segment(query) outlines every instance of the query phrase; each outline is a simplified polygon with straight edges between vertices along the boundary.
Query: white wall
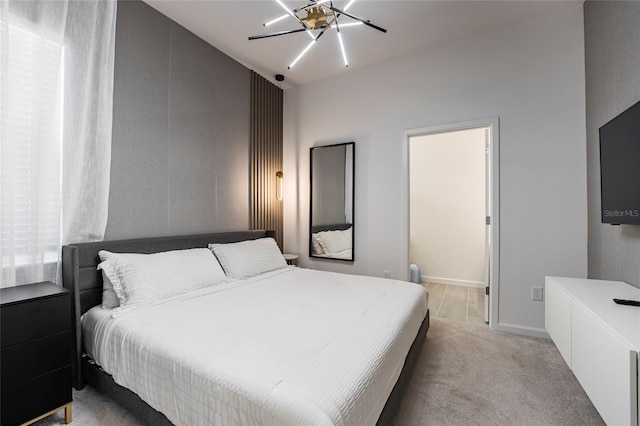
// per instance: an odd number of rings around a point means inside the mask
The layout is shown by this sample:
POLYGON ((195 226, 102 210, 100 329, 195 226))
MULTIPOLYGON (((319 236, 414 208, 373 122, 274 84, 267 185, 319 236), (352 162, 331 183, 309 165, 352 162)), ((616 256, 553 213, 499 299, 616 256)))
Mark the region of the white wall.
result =
POLYGON ((587 276, 587 237, 583 4, 576 4, 554 14, 445 46, 359 69, 353 69, 334 77, 285 90, 284 166, 285 182, 285 251, 300 253, 300 265, 321 269, 380 276, 385 269, 391 271, 392 277, 399 277, 406 267, 401 259, 403 237, 401 212, 402 134, 404 130, 495 116, 500 116, 500 284, 498 324, 500 329, 532 334, 544 334, 544 304, 530 300, 530 286, 544 286, 544 275, 587 276), (315 143, 356 141, 355 194, 355 259, 354 264, 308 258, 309 148, 315 143))
POLYGON ((485 128, 477 128, 458 131, 411 137, 409 151, 410 188, 409 195, 410 234, 409 261, 419 266, 424 281, 430 282, 476 286, 484 286, 486 257, 485 252, 485 128))

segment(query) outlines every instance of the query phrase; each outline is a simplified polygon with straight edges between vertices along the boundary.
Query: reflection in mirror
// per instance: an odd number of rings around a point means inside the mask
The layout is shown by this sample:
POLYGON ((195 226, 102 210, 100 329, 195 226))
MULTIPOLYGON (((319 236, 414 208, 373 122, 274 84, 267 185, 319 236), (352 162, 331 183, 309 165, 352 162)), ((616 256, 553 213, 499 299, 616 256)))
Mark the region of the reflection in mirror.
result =
POLYGON ((341 260, 353 261, 353 224, 354 186, 355 142, 334 145, 313 147, 310 154, 311 164, 310 230, 309 253, 310 257, 316 257, 341 260))

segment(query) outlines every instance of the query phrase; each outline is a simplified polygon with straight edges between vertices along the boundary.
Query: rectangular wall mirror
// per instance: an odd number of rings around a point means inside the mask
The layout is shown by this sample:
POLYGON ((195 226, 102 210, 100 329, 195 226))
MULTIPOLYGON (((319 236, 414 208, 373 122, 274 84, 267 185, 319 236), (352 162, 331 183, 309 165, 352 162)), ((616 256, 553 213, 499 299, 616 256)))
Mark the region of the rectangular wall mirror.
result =
POLYGON ((353 229, 354 223, 354 188, 355 142, 313 147, 310 152, 310 177, 311 181, 309 253, 309 257, 350 261, 354 259, 353 229))

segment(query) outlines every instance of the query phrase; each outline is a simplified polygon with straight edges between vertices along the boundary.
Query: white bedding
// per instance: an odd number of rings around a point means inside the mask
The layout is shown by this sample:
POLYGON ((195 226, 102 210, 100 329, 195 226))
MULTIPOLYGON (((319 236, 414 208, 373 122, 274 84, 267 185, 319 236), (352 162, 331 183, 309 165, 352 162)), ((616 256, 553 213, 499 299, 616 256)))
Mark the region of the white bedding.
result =
POLYGON ((341 251, 334 254, 322 254, 319 256, 323 257, 339 259, 344 259, 348 260, 352 259, 352 249, 347 249, 342 251, 341 251))
POLYGON ((86 347, 90 354, 117 383, 132 390, 176 425, 208 425, 261 424, 268 425, 303 424, 368 425, 376 422, 404 364, 404 360, 426 313, 428 292, 421 286, 406 282, 309 270, 292 267, 249 279, 198 290, 165 302, 139 308, 113 318, 101 307, 94 308, 83 316, 83 330, 86 347))

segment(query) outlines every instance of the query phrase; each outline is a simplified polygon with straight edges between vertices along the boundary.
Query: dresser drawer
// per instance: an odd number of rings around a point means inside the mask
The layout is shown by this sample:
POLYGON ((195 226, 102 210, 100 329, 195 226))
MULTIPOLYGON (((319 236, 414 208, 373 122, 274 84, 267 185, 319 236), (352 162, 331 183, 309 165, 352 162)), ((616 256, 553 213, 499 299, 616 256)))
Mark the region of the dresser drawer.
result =
POLYGON ((0 311, 0 319, 1 335, 0 339, 1 347, 5 347, 41 338, 69 330, 71 325, 71 308, 69 294, 62 294, 54 297, 34 300, 2 307, 0 311))
POLYGON ((69 366, 2 390, 1 397, 1 416, 0 423, 4 426, 10 426, 17 425, 32 419, 64 405, 72 401, 71 386, 71 367, 69 366))
POLYGON ((6 347, 1 349, 0 364, 2 383, 2 389, 13 386, 54 370, 70 365, 71 355, 71 333, 68 331, 32 341, 6 347))

